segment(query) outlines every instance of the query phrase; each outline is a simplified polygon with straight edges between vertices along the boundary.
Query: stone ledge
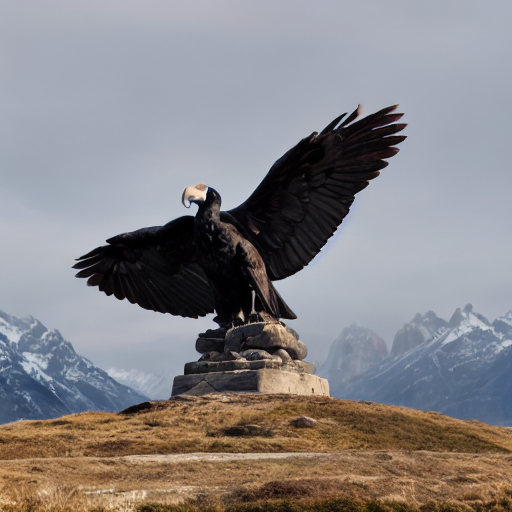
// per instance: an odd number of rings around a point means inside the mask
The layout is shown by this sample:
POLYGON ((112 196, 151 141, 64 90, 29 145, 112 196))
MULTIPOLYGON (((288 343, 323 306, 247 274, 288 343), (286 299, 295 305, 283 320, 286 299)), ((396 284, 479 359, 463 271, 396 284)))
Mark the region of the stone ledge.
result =
POLYGON ((279 361, 266 359, 251 361, 243 360, 221 361, 201 361, 186 363, 184 370, 184 375, 202 374, 206 373, 225 372, 240 370, 251 370, 270 369, 295 373, 301 373, 314 374, 316 368, 313 364, 302 361, 293 361, 284 365, 279 361))
POLYGON ((250 393, 283 394, 329 396, 329 386, 327 380, 305 372, 300 373, 287 371, 282 369, 272 369, 267 368, 256 370, 241 370, 182 375, 175 377, 173 385, 172 396, 181 395, 193 395, 198 396, 206 394, 214 394, 231 392, 250 393))

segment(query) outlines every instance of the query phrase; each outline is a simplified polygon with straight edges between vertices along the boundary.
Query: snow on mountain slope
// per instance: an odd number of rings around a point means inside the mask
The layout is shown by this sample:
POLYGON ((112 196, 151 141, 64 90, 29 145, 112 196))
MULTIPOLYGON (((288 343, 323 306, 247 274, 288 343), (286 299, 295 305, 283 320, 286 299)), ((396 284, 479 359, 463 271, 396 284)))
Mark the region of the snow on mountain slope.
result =
POLYGON ((493 327, 496 331, 505 335, 508 337, 512 337, 512 310, 505 315, 496 319, 493 323, 493 327))
POLYGON ((139 402, 147 400, 147 397, 115 381, 104 371, 94 366, 92 362, 77 354, 71 344, 56 330, 49 331, 42 323, 30 316, 23 319, 18 319, 0 311, 0 397, 2 404, 0 411, 0 424, 21 419, 45 419, 72 413, 92 410, 113 411, 122 409, 139 402))
MULTIPOLYGON (((340 398, 371 400, 388 404, 405 406, 425 410, 432 410, 463 419, 476 419, 499 425, 512 425, 512 327, 507 322, 512 319, 512 311, 492 324, 468 304, 464 309, 457 309, 448 323, 444 322, 431 337, 402 353, 390 355, 363 373, 356 376, 343 386, 331 387, 331 395, 340 398)), ((406 329, 413 330, 422 320, 422 315, 417 316, 406 329)))
POLYGON ((432 337, 437 332, 442 328, 448 326, 448 322, 440 318, 432 311, 429 311, 422 315, 418 313, 411 322, 404 325, 395 335, 391 351, 392 356, 396 356, 406 352, 411 349, 421 344, 432 337))

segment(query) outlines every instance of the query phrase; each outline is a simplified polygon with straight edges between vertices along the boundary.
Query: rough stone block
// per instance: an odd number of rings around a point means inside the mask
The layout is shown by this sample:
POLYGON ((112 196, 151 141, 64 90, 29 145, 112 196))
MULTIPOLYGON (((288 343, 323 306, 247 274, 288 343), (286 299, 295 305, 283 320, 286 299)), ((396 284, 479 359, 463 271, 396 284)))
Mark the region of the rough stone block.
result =
POLYGON ((313 364, 302 361, 291 361, 284 365, 278 361, 265 359, 267 360, 258 360, 250 361, 244 360, 222 361, 211 361, 209 360, 186 363, 184 369, 184 375, 219 372, 225 372, 239 370, 276 369, 296 373, 305 373, 314 374, 316 368, 313 364))
POLYGON ((196 341, 196 345, 195 347, 197 352, 203 354, 207 352, 217 351, 222 353, 224 350, 224 344, 226 340, 222 339, 199 337, 196 341))
MULTIPOLYGON (((183 394, 196 396, 213 393, 241 392, 275 394, 287 394, 306 395, 329 396, 329 386, 327 380, 309 373, 287 371, 280 369, 263 368, 256 370, 239 370, 219 372, 209 372, 184 375, 175 377, 172 392, 172 396, 183 394)), ((255 361, 251 363, 261 363, 264 361, 255 361)))
POLYGON ((225 349, 237 352, 244 351, 251 348, 265 350, 271 353, 283 348, 294 360, 303 360, 307 355, 307 347, 298 339, 298 335, 294 330, 277 323, 260 322, 241 326, 233 328, 227 332, 225 340, 225 349))
POLYGON ((311 418, 307 416, 299 416, 299 417, 292 419, 290 422, 291 425, 296 428, 315 428, 318 422, 316 419, 311 418))

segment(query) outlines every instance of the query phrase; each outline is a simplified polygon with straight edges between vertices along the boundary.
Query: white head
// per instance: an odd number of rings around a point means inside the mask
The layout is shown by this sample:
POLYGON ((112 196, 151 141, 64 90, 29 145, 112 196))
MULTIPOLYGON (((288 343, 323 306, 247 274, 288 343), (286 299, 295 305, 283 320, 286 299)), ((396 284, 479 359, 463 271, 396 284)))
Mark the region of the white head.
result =
POLYGON ((192 202, 198 204, 203 202, 206 200, 206 196, 208 189, 207 185, 200 183, 194 186, 190 186, 185 189, 182 196, 182 203, 186 208, 190 208, 192 202))

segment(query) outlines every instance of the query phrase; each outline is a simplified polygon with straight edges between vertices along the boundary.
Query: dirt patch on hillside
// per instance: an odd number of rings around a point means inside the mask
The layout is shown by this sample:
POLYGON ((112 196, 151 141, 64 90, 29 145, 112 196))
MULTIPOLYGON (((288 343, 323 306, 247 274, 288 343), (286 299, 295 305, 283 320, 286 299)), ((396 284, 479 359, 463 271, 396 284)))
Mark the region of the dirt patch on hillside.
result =
POLYGON ((374 499, 420 505, 430 502, 475 503, 491 499, 493 495, 512 488, 512 456, 501 454, 469 454, 393 451, 346 451, 341 453, 247 454, 200 454, 137 456, 99 458, 87 457, 50 459, 46 458, 4 461, 0 461, 0 504, 21 506, 25 503, 55 505, 66 511, 65 503, 75 510, 88 510, 94 507, 122 507, 126 510, 135 510, 138 505, 146 502, 172 504, 188 502, 226 504, 262 499, 352 497, 366 500, 374 499))

